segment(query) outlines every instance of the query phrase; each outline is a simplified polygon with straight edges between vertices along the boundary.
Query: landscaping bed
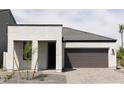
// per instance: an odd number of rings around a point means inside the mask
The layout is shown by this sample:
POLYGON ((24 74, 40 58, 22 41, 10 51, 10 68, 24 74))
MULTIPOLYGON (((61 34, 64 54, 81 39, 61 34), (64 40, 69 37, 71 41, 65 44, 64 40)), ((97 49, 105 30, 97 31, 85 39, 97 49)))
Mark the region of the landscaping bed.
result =
POLYGON ((29 73, 29 77, 27 79, 26 74, 26 72, 21 73, 21 78, 19 74, 20 73, 15 72, 17 73, 12 73, 4 72, 4 74, 0 74, 0 83, 3 84, 10 84, 8 83, 12 84, 16 84, 14 83, 18 84, 22 83, 23 84, 35 84, 33 83, 38 84, 55 84, 53 83, 57 84, 66 83, 66 79, 65 75, 57 74, 50 74, 46 73, 48 74, 42 73, 36 73, 36 76, 35 74, 33 78, 32 79, 33 74, 31 73, 29 73))

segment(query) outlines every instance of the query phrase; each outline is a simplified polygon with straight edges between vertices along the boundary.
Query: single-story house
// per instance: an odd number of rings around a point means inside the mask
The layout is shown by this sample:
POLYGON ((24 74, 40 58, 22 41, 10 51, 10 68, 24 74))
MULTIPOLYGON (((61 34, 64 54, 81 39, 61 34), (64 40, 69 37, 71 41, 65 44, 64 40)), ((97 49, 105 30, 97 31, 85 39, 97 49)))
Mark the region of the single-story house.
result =
POLYGON ((8 25, 7 27, 8 37, 7 52, 3 52, 4 58, 3 56, 4 62, 3 61, 4 65, 3 64, 4 69, 9 70, 18 70, 18 68, 24 70, 26 69, 26 61, 23 56, 24 49, 23 47, 26 41, 31 41, 32 43, 32 56, 31 61, 29 65, 29 69, 32 70, 36 69, 37 70, 55 69, 55 70, 60 72, 63 70, 61 69, 70 68, 116 68, 116 50, 115 48, 116 40, 114 39, 91 33, 78 30, 67 27, 63 27, 63 25, 61 24, 32 24, 16 24, 14 25, 8 25))

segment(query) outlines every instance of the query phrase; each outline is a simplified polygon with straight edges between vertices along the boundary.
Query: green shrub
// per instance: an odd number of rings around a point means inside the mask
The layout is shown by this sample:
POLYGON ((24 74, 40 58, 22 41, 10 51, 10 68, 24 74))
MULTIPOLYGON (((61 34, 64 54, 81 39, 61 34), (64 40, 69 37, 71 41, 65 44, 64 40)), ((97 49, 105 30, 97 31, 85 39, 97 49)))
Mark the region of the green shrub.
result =
POLYGON ((120 65, 124 67, 124 49, 122 49, 120 48, 117 52, 117 59, 118 65, 120 65))
POLYGON ((12 75, 7 75, 4 77, 4 81, 7 82, 7 80, 12 79, 12 75))
POLYGON ((36 80, 45 81, 43 80, 49 76, 46 74, 41 74, 32 78, 36 80))
POLYGON ((120 60, 120 65, 124 67, 124 60, 122 60, 121 62, 120 60))

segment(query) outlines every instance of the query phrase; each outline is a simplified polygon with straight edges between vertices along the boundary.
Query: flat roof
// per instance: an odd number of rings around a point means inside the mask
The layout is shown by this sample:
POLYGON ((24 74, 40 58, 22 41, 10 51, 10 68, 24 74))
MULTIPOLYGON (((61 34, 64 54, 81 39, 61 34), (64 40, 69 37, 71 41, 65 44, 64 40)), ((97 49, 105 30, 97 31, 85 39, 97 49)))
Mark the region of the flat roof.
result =
POLYGON ((61 24, 7 24, 7 26, 64 26, 61 24))

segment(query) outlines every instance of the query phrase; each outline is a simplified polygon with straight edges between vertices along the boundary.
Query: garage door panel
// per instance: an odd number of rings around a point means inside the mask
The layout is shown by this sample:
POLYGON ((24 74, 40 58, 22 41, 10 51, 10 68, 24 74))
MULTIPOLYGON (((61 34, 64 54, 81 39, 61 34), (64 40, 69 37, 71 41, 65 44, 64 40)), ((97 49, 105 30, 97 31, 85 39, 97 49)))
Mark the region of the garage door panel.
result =
POLYGON ((87 68, 94 67, 108 67, 108 49, 65 49, 65 67, 68 68, 77 67, 75 68, 80 67, 89 67, 87 68))

